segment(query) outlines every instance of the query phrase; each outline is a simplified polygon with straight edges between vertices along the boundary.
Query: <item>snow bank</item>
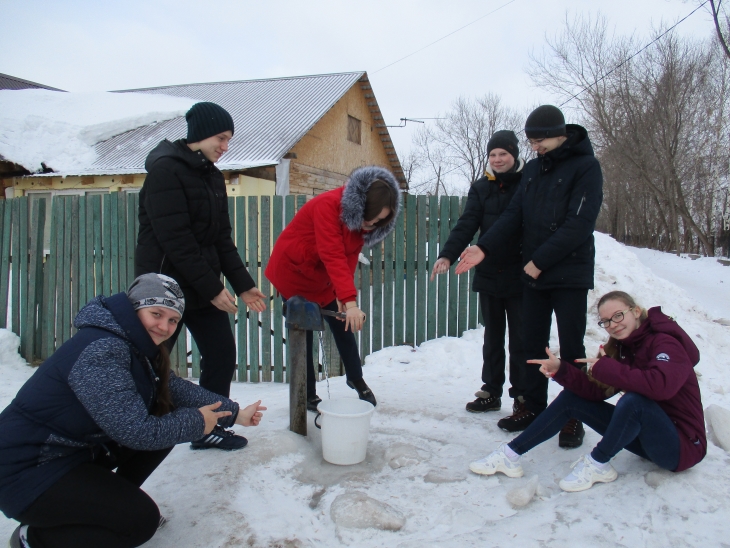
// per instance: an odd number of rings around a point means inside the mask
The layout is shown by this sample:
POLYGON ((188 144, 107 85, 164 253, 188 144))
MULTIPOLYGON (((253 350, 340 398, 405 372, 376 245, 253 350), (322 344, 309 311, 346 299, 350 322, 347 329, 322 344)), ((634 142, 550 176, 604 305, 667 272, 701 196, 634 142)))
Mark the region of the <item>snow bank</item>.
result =
POLYGON ((16 393, 20 387, 34 371, 19 354, 20 339, 16 334, 9 330, 0 328, 0 410, 5 407, 16 393))
POLYGON ((41 163, 57 172, 72 172, 89 168, 96 158, 94 145, 131 129, 181 116, 194 104, 195 100, 155 94, 98 92, 90 93, 68 93, 31 89, 27 90, 0 90, 0 153, 5 159, 21 165, 32 172, 42 171, 41 163))

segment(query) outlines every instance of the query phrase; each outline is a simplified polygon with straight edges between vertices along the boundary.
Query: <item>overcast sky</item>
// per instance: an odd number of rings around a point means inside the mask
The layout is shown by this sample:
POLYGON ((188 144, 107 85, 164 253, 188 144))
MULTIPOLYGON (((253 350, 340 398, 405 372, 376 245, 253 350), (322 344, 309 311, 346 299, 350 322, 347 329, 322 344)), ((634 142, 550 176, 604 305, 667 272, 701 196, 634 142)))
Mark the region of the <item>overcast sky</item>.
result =
MULTIPOLYGON (((364 3, 345 0, 221 0, 204 2, 187 0, 0 0, 0 72, 70 91, 92 91, 367 70, 387 124, 398 124, 401 117, 437 117, 459 96, 474 97, 490 92, 500 94, 508 105, 523 109, 532 105, 553 102, 553 98, 533 87, 525 73, 530 51, 541 51, 546 37, 562 30, 565 18, 581 13, 596 14, 598 7, 619 34, 636 34, 648 41, 652 28, 676 22, 697 6, 696 0, 481 0, 370 0, 364 3), (387 65, 480 18, 476 22, 437 43, 393 65, 387 65)), ((713 33, 711 16, 703 8, 678 27, 679 34, 705 38, 713 33)), ((403 129, 390 129, 400 155, 409 149, 413 123, 403 129)))

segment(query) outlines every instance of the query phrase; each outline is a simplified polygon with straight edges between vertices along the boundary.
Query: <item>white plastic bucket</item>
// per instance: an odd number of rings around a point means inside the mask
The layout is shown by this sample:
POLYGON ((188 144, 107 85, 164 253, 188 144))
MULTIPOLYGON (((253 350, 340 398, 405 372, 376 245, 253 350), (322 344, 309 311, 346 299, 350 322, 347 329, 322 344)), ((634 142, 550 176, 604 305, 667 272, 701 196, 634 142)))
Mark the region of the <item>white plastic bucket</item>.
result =
POLYGON ((340 465, 350 465, 359 463, 365 460, 369 433, 370 419, 375 408, 371 403, 353 398, 343 398, 321 401, 318 406, 318 410, 321 415, 321 421, 322 439, 323 458, 330 463, 340 465))

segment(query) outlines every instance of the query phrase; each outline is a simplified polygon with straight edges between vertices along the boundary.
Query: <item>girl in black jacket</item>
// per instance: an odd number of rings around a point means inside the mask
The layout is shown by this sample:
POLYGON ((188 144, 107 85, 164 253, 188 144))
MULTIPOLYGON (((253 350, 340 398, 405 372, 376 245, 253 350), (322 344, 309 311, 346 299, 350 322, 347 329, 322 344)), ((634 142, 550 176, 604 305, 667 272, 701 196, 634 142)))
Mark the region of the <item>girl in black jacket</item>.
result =
POLYGON ((134 547, 151 539, 161 521, 157 505, 139 487, 176 445, 210 435, 216 425, 257 426, 265 409, 259 401, 241 410, 236 403, 171 374, 165 342, 175 330, 186 305, 178 283, 165 275, 149 274, 138 277, 126 292, 106 298, 100 295, 83 307, 74 321, 78 332, 45 361, 22 387, 13 401, 0 415, 0 508, 7 517, 21 521, 10 542, 11 548, 44 547, 134 547))
MULTIPOLYGON (((516 403, 523 394, 520 379, 526 361, 522 341, 522 285, 519 277, 522 267, 521 244, 521 230, 517 230, 503 247, 504 251, 489 257, 477 266, 472 289, 478 293, 485 328, 484 333, 482 378, 483 386, 475 393, 476 399, 466 404, 466 410, 472 412, 498 411, 501 407, 501 399, 505 377, 505 328, 509 328, 509 360, 510 396, 516 403)), ((505 211, 519 186, 525 161, 519 158, 519 143, 514 131, 501 130, 494 133, 487 145, 489 164, 485 176, 471 185, 464 211, 441 250, 432 272, 431 279, 444 272, 454 263, 472 240, 477 231, 484 235, 505 211)))

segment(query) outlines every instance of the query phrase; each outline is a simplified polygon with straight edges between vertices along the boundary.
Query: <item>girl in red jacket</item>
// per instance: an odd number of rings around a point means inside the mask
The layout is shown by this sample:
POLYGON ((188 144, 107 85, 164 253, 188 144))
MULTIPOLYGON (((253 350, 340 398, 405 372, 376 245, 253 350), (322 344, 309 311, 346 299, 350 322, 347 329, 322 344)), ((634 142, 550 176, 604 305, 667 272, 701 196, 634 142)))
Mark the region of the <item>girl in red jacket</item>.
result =
POLYGON ((690 338, 674 320, 662 313, 659 307, 643 311, 629 294, 616 290, 603 296, 598 303, 599 323, 609 334, 609 340, 600 350, 598 358, 575 360, 587 364, 582 371, 556 357, 547 349, 548 359, 527 361, 539 365, 543 374, 566 387, 543 413, 519 436, 481 460, 471 463, 470 468, 474 473, 490 475, 499 471, 511 477, 522 477, 521 455, 558 433, 567 419, 579 419, 603 436, 590 454, 583 455, 573 466, 572 472, 558 483, 564 491, 584 491, 597 482, 612 482, 618 477, 609 461, 623 448, 670 471, 681 471, 692 467, 704 458, 707 447, 703 411, 699 387, 693 368, 699 361, 699 351, 690 338), (620 391, 624 393, 615 406, 604 401, 620 391))
MULTIPOLYGON (((399 210, 399 186, 393 175, 385 169, 375 165, 354 169, 344 187, 323 193, 308 201, 298 212, 276 241, 265 275, 285 299, 298 295, 327 309, 347 313, 344 321, 325 315, 345 367, 348 386, 357 390, 360 398, 376 406, 376 399, 363 378, 360 356, 354 333, 362 328, 366 315, 357 307, 357 291, 354 284, 354 275, 360 251, 364 245, 371 246, 378 244, 393 230, 399 210)), ((315 412, 321 399, 317 395, 312 348, 313 338, 311 330, 307 335, 307 408, 315 412)))

